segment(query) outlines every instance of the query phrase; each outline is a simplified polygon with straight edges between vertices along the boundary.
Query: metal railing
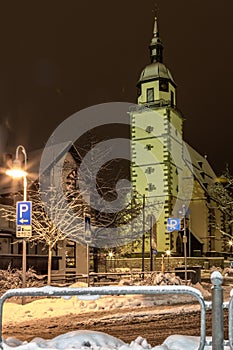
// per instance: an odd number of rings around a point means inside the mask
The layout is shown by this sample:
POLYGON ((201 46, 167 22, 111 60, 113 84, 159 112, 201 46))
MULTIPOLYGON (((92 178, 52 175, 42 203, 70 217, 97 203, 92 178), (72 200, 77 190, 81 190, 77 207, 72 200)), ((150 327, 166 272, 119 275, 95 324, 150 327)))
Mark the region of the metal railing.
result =
POLYGON ((228 323, 229 321, 228 327, 229 325, 229 343, 230 349, 233 349, 233 288, 230 293, 230 300, 228 304, 229 314, 228 323))
POLYGON ((196 289, 192 287, 178 285, 180 286, 122 286, 96 287, 82 288, 54 287, 48 286, 36 288, 12 289, 3 294, 0 300, 0 349, 3 349, 2 338, 3 314, 3 305, 5 301, 9 298, 17 296, 51 296, 55 297, 60 296, 85 296, 120 295, 143 295, 174 294, 185 294, 190 295, 197 299, 200 304, 201 309, 200 310, 201 313, 200 342, 198 350, 203 350, 206 343, 206 308, 204 300, 202 294, 196 289))
POLYGON ((220 272, 216 271, 211 274, 212 290, 212 301, 205 301, 201 292, 195 288, 188 286, 178 285, 180 286, 123 286, 95 287, 81 288, 59 287, 46 286, 39 288, 12 289, 3 294, 0 300, 0 349, 3 349, 2 329, 3 323, 3 303, 9 298, 17 296, 29 296, 33 297, 38 296, 62 297, 69 296, 97 296, 95 297, 106 295, 139 295, 178 294, 183 294, 190 295, 198 300, 200 307, 200 315, 201 319, 200 330, 200 340, 198 350, 204 350, 205 345, 212 346, 212 350, 223 350, 225 346, 229 346, 231 350, 233 350, 233 289, 231 290, 229 302, 223 302, 223 287, 222 289, 223 278, 220 272), (212 310, 212 340, 206 340, 206 310, 212 310), (228 329, 229 340, 224 340, 223 310, 228 308, 229 316, 229 331, 228 329))

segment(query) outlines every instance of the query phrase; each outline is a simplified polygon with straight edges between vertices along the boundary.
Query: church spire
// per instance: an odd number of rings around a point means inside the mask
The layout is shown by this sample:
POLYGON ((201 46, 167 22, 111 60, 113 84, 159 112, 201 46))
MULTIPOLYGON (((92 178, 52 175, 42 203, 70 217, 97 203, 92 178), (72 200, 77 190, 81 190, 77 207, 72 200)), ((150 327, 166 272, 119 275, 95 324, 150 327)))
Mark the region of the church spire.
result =
POLYGON ((159 35, 157 17, 155 17, 154 28, 153 32, 153 36, 152 40, 150 44, 150 52, 151 62, 158 62, 163 63, 163 44, 159 37, 159 35))

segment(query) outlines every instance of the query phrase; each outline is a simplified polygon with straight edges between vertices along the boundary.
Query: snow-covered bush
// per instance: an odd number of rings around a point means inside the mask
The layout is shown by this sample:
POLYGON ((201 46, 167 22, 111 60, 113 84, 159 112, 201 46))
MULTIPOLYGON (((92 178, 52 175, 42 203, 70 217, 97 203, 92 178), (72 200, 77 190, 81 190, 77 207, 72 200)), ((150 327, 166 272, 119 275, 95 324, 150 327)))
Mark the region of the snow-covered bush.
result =
POLYGON ((160 272, 153 272, 145 276, 144 280, 139 279, 131 277, 131 279, 122 279, 119 284, 120 285, 180 285, 182 284, 182 280, 177 276, 173 273, 166 273, 164 274, 160 272))
MULTIPOLYGON (((22 286, 22 271, 18 269, 13 269, 9 266, 7 270, 0 270, 0 295, 4 294, 7 290, 17 288, 21 288, 22 286)), ((29 287, 40 287, 46 284, 46 276, 38 275, 37 276, 36 272, 31 268, 30 267, 26 273, 26 286, 29 287)))

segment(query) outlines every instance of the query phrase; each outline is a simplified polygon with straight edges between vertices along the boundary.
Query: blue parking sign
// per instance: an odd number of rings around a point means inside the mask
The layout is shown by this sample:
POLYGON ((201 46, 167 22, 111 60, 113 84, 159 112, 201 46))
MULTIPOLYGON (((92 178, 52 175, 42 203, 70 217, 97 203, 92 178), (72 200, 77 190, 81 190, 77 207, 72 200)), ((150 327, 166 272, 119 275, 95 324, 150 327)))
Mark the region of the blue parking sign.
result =
POLYGON ((16 203, 16 223, 18 226, 22 225, 24 226, 31 225, 31 220, 32 206, 32 202, 30 201, 21 201, 16 203))
POLYGON ((180 229, 180 219, 178 218, 168 218, 167 225, 167 230, 168 232, 177 231, 175 230, 179 231, 180 229))

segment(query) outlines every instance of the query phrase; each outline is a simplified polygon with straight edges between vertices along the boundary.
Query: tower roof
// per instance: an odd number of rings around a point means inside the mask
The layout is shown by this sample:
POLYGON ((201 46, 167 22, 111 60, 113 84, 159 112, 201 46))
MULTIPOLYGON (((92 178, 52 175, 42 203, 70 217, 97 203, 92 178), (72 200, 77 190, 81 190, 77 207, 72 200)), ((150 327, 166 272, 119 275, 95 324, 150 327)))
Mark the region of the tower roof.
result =
POLYGON ((176 85, 174 80, 169 70, 163 63, 163 49, 164 47, 162 42, 159 36, 158 25, 157 17, 155 17, 153 32, 153 36, 150 45, 150 53, 151 63, 144 68, 140 76, 140 78, 138 84, 142 82, 148 81, 161 78, 166 79, 170 81, 175 85, 176 85))
POLYGON ((170 80, 171 82, 175 84, 174 80, 169 70, 163 63, 157 62, 153 62, 145 67, 142 72, 140 76, 139 82, 142 82, 156 79, 157 78, 162 78, 170 80))

